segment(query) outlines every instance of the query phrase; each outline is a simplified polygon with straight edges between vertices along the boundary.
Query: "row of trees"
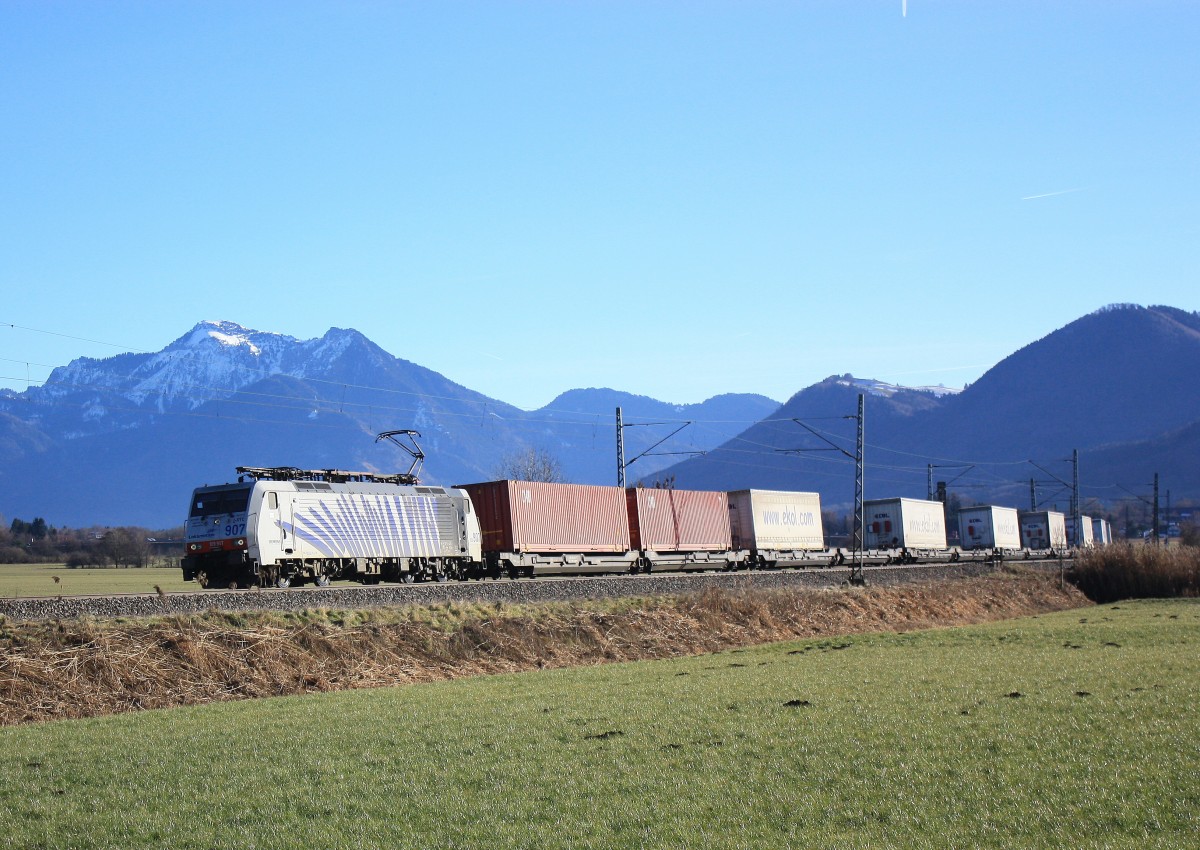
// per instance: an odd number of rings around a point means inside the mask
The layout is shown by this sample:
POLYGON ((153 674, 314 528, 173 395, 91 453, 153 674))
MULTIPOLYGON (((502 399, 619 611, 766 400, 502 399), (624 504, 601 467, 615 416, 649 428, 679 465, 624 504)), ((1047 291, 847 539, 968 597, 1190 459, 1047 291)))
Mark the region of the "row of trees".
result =
POLYGON ((63 563, 70 567, 141 567, 177 564, 182 551, 183 527, 154 532, 140 527, 95 527, 84 529, 55 528, 39 517, 31 521, 15 519, 5 528, 0 522, 0 563, 63 563))

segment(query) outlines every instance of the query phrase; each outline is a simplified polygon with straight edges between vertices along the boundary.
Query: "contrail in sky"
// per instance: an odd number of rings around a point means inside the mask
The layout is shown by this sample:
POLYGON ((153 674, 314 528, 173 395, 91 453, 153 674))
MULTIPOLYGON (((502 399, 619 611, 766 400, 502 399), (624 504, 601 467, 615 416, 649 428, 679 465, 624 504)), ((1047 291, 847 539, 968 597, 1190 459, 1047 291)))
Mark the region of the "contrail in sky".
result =
POLYGON ((1082 187, 1079 188, 1076 188, 1022 197, 1021 200, 1028 200, 1044 198, 1084 191, 1082 187))

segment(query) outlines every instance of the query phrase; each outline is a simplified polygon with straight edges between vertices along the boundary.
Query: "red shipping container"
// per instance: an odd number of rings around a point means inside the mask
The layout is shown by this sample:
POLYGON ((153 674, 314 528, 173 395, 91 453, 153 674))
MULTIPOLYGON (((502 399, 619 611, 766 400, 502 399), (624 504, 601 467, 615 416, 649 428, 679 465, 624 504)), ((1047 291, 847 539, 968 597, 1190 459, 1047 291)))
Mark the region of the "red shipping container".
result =
POLYGON ((630 531, 624 491, 617 487, 503 480, 476 484, 460 485, 470 496, 480 522, 484 552, 566 553, 623 553, 630 550, 630 531))
POLYGON ((635 549, 662 552, 728 551, 732 548, 728 496, 725 492, 676 490, 645 488, 629 488, 626 493, 632 544, 635 549))

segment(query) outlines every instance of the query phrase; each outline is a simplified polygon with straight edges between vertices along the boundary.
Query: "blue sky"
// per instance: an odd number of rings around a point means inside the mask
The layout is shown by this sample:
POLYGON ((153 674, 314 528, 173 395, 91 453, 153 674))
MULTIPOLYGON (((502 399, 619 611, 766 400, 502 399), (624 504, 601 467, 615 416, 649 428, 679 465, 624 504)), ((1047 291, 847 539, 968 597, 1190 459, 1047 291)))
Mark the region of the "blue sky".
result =
POLYGON ((684 403, 735 390, 783 398, 830 374, 846 372, 901 383, 961 386, 1016 349, 1109 302, 1200 308, 1200 50, 1200 4, 1153 2, 925 2, 786 2, 87 3, 13 0, 0 7, 0 385, 21 389, 73 358, 161 348, 204 318, 310 339, 332 326, 356 328, 389 351, 501 400, 533 409, 570 387, 607 386, 684 403))

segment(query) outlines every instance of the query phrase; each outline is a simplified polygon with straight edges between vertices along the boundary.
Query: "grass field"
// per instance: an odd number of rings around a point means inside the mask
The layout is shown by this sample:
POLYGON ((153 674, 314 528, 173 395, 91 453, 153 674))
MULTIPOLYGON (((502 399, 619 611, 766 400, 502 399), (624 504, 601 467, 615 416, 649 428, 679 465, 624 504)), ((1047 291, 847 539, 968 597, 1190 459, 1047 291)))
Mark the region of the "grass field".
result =
POLYGON ((1124 603, 972 628, 811 640, 692 658, 479 678, 419 686, 244 702, 0 729, 0 846, 96 848, 147 846, 200 848, 667 847, 1193 847, 1200 832, 1200 712, 1194 694, 1200 675, 1200 605, 1193 601, 1124 603))
POLYGON ((69 569, 61 564, 0 564, 0 598, 71 595, 138 593, 154 593, 156 584, 164 591, 173 592, 199 589, 194 582, 184 582, 180 568, 101 569, 97 568, 69 569))

